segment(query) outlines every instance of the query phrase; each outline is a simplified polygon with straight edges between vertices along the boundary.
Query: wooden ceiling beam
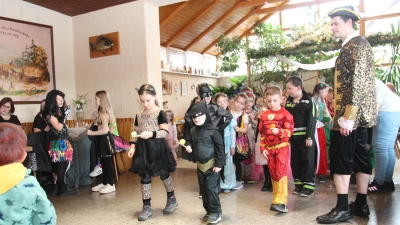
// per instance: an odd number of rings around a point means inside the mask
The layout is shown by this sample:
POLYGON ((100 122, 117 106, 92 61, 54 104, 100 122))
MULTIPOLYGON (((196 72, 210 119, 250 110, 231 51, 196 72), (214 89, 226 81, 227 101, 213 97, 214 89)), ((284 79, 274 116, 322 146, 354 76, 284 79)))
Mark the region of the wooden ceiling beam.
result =
MULTIPOLYGON (((250 17, 255 14, 254 13, 252 9, 251 12, 250 12, 239 21, 237 23, 224 33, 224 35, 227 35, 233 31, 244 22, 250 17)), ((217 44, 220 38, 219 36, 218 38, 205 48, 201 53, 202 55, 210 49, 217 44)))
POLYGON ((223 21, 229 16, 237 9, 239 8, 240 2, 237 2, 231 10, 230 10, 226 13, 219 19, 213 24, 203 32, 194 40, 186 46, 184 50, 186 51, 189 49, 200 40, 207 34, 212 30, 219 24, 223 21))
MULTIPOLYGON (((240 37, 241 38, 242 38, 251 34, 254 29, 258 24, 263 22, 265 21, 274 15, 277 12, 271 12, 271 13, 267 15, 262 18, 249 29, 243 33, 240 37)), ((289 0, 283 2, 282 3, 279 7, 285 6, 291 1, 289 0)))
POLYGON ((241 2, 239 7, 243 7, 256 6, 264 5, 268 3, 272 3, 272 4, 283 1, 283 0, 274 1, 268 0, 250 0, 246 1, 243 1, 241 2))
POLYGON ((177 39, 198 21, 213 8, 222 0, 213 0, 215 1, 211 4, 200 14, 186 26, 170 39, 165 45, 165 47, 168 47, 177 39))
POLYGON ((173 19, 175 15, 187 5, 189 1, 185 1, 187 2, 182 2, 169 16, 160 23, 160 28, 164 26, 166 24, 172 19, 173 19))
POLYGON ((314 5, 326 3, 338 1, 341 1, 339 0, 314 0, 312 1, 304 2, 288 5, 282 5, 275 7, 273 7, 263 8, 255 11, 255 13, 260 14, 262 14, 276 12, 285 10, 290 9, 302 7, 314 5))
POLYGON ((376 16, 365 17, 364 19, 365 21, 374 20, 384 19, 389 18, 396 17, 400 17, 400 13, 393 13, 389 14, 385 14, 376 16))

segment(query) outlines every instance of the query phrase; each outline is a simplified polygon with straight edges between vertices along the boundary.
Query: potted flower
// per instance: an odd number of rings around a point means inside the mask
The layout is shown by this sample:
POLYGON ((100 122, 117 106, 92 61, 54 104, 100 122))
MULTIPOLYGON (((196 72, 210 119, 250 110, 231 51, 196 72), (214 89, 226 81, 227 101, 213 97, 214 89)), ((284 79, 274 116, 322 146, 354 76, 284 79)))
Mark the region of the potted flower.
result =
POLYGON ((77 98, 75 99, 73 99, 73 103, 76 107, 76 117, 79 121, 80 120, 84 119, 83 105, 87 104, 87 102, 86 98, 87 94, 83 95, 77 95, 77 98))

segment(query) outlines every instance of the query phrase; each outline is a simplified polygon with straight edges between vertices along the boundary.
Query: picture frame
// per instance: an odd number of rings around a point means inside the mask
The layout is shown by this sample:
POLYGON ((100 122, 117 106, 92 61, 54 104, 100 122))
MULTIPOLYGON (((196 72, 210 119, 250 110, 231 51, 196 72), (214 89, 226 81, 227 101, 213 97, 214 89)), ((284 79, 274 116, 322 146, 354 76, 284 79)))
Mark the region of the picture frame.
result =
POLYGON ((1 17, 0 18, 0 35, 1 39, 0 48, 2 49, 0 52, 0 99, 7 97, 12 98, 15 104, 36 104, 40 103, 42 99, 45 99, 48 92, 56 88, 55 81, 54 51, 53 36, 53 27, 48 25, 41 24, 1 17))
POLYGON ((172 93, 172 80, 162 80, 162 94, 165 95, 171 95, 172 93))
POLYGON ((188 95, 187 86, 187 82, 182 81, 181 84, 181 95, 183 96, 187 96, 188 95))

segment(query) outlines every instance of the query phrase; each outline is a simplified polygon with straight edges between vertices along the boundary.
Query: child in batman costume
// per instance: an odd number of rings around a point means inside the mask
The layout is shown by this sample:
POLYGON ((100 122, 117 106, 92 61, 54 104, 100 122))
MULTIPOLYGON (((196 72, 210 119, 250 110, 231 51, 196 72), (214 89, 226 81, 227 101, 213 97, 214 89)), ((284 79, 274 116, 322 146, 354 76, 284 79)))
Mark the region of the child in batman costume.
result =
POLYGON ((202 196, 203 206, 207 212, 203 219, 204 222, 213 224, 218 223, 221 219, 221 206, 219 196, 218 197, 220 178, 220 172, 225 163, 225 156, 223 140, 222 136, 215 126, 212 124, 211 117, 205 102, 200 102, 191 108, 190 114, 195 125, 190 131, 191 142, 187 144, 186 151, 189 153, 193 152, 194 157, 197 163, 197 167, 198 181, 200 189, 200 193, 202 196))

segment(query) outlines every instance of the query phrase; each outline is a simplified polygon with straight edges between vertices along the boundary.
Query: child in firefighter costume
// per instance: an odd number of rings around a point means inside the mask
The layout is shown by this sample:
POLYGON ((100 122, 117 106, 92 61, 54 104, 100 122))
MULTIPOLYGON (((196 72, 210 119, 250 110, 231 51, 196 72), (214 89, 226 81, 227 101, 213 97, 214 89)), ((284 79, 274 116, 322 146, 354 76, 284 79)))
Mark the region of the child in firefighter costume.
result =
POLYGON ((264 97, 271 108, 262 114, 258 128, 260 133, 260 150, 264 157, 268 159, 268 165, 271 177, 273 189, 273 201, 270 207, 270 210, 280 212, 288 212, 287 208, 288 188, 287 170, 289 153, 289 139, 293 132, 294 123, 293 120, 293 116, 285 109, 281 107, 281 91, 279 87, 275 86, 271 86, 266 91, 264 97))

